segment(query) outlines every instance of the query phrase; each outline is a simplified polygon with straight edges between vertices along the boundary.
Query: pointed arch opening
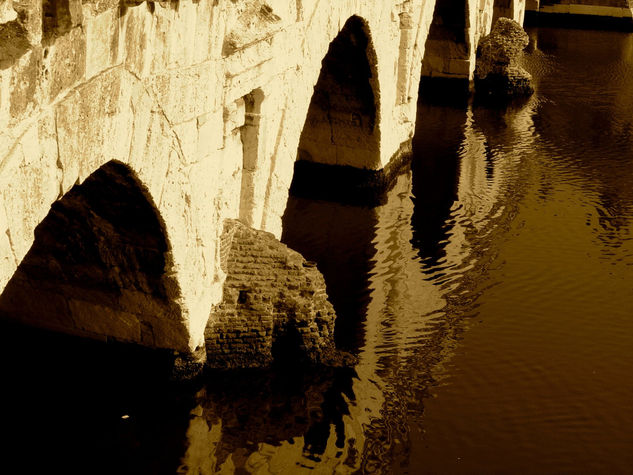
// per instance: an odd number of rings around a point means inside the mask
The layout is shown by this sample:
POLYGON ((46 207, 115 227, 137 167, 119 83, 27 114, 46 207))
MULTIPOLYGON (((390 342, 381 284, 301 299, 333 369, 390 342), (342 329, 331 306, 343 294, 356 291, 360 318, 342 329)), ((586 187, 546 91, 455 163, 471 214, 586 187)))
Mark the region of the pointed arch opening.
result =
POLYGON ((298 160, 323 164, 375 169, 380 162, 379 153, 379 141, 377 129, 377 99, 374 89, 376 84, 375 55, 364 20, 354 15, 347 21, 338 35, 331 43, 322 64, 321 72, 316 83, 298 148, 298 160))
POLYGON ((291 189, 292 194, 309 197, 338 201, 366 202, 374 200, 384 187, 380 148, 379 86, 376 69, 376 55, 366 21, 356 15, 348 19, 339 33, 331 43, 322 63, 320 74, 316 83, 300 138, 291 189))
POLYGON ((467 0, 437 0, 434 11, 433 17, 426 43, 422 69, 422 77, 440 77, 444 78, 469 79, 470 71, 470 49, 467 31, 468 5, 467 0))
POLYGON ((507 18, 514 19, 514 0, 495 0, 494 3, 492 23, 493 27, 499 17, 503 17, 507 18))
POLYGON ((177 302, 180 294, 178 285, 170 273, 170 252, 162 221, 148 193, 129 167, 119 162, 111 161, 99 168, 82 183, 76 185, 51 206, 50 212, 35 230, 34 243, 0 296, 0 317, 32 326, 97 339, 137 343, 149 347, 188 350, 188 333, 177 302))

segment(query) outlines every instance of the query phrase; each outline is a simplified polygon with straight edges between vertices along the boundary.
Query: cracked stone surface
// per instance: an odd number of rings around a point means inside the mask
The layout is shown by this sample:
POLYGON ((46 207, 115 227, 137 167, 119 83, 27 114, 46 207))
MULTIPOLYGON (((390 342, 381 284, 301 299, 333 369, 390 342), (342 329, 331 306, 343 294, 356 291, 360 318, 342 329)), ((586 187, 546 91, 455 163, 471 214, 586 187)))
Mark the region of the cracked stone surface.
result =
MULTIPOLYGON (((70 0, 0 0, 0 294, 4 291, 34 244, 36 227, 50 215, 52 205, 112 161, 124 165, 136 179, 161 224, 168 255, 163 271, 173 284, 168 308, 177 308, 179 331, 150 345, 197 353, 204 344, 211 309, 222 301, 226 273, 221 267, 221 240, 225 219, 245 218, 252 227, 279 235, 302 133, 306 150, 316 163, 331 163, 332 154, 320 154, 319 110, 308 112, 325 65, 317 96, 330 98, 329 142, 334 137, 340 159, 355 167, 380 171, 402 155, 413 134, 421 64, 435 6, 432 0, 399 0, 395 2, 316 0, 213 0, 161 2, 70 0), (324 61, 332 45, 338 52, 325 61, 363 63, 363 78, 334 78, 324 61), (364 88, 360 96, 348 93, 361 80, 364 88), (361 143, 368 153, 345 154, 361 143), (332 133, 331 124, 349 124, 332 133), (350 21, 355 31, 342 31, 350 21)), ((481 33, 493 6, 471 6, 467 14, 481 33)), ((123 339, 145 345, 142 332, 127 332, 123 339)))

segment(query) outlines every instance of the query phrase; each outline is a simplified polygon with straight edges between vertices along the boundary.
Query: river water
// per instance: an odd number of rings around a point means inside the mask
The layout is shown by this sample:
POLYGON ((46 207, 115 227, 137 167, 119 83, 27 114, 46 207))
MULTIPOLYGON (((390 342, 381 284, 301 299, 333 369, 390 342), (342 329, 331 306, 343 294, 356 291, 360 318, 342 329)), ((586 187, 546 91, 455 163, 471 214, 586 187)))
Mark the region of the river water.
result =
POLYGON ((300 473, 305 470, 320 473, 630 473, 633 469, 633 34, 540 28, 529 30, 532 42, 524 63, 534 77, 536 94, 503 108, 461 99, 420 101, 413 161, 379 208, 357 207, 290 197, 282 240, 319 264, 338 314, 336 344, 360 357, 355 369, 305 371, 294 367, 213 375, 188 387, 166 384, 148 355, 124 348, 114 356, 97 345, 15 329, 3 331, 4 404, 5 465, 27 473, 40 469, 87 473, 300 473))

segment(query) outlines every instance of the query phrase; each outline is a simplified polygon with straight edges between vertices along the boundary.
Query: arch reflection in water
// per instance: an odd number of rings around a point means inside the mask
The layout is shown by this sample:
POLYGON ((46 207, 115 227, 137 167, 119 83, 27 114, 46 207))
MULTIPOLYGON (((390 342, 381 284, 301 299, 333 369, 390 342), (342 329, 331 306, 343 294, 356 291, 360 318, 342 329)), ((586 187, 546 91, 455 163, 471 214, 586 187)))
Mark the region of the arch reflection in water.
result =
MULTIPOLYGON (((467 271, 470 276, 484 272, 487 256, 477 247, 478 237, 494 231, 496 225, 507 218, 508 211, 501 201, 509 189, 516 189, 520 163, 510 159, 505 160, 492 135, 475 125, 474 115, 500 113, 475 109, 466 105, 452 109, 421 103, 419 107, 419 126, 414 145, 413 171, 400 176, 383 205, 374 208, 356 207, 291 197, 284 222, 284 240, 317 262, 334 291, 335 308, 339 311, 337 326, 347 324, 346 319, 361 321, 362 339, 340 332, 338 343, 358 352, 360 359, 356 369, 358 377, 353 380, 354 404, 349 405, 350 421, 363 421, 362 447, 359 467, 363 470, 391 467, 408 461, 411 423, 422 419, 426 394, 440 377, 442 365, 450 359, 455 340, 466 324, 460 319, 468 283, 461 281, 467 271), (437 128, 443 126, 450 131, 439 135, 437 128), (355 302, 359 311, 348 312, 355 302), (354 345, 343 338, 355 338, 354 345)), ((507 111, 500 120, 509 135, 521 135, 530 130, 530 107, 523 104, 507 111)))
POLYGON ((252 472, 262 470, 274 473, 293 473, 302 469, 315 468, 333 473, 337 470, 350 471, 358 465, 358 449, 355 443, 356 437, 362 436, 362 430, 355 435, 348 426, 349 406, 356 404, 352 385, 353 371, 342 369, 305 372, 280 368, 276 370, 233 374, 215 374, 212 381, 196 394, 197 405, 192 412, 187 437, 187 447, 178 473, 204 473, 245 471, 252 472))
MULTIPOLYGON (((266 469, 293 472, 311 468, 344 472, 364 471, 501 472, 511 467, 533 471, 578 471, 579 467, 598 473, 610 468, 623 473, 630 467, 631 265, 633 254, 630 178, 631 135, 625 136, 627 118, 612 94, 603 95, 596 84, 620 97, 628 97, 617 74, 629 71, 620 54, 612 56, 609 79, 580 70, 577 81, 593 81, 594 99, 583 96, 584 107, 611 107, 614 121, 601 150, 585 114, 575 114, 575 91, 560 87, 561 70, 576 63, 536 51, 527 60, 536 63, 537 95, 527 103, 501 109, 468 104, 458 111, 421 111, 418 146, 429 147, 449 161, 440 167, 442 181, 453 188, 435 200, 429 178, 415 174, 432 169, 424 157, 399 179, 383 207, 364 208, 298 200, 288 208, 285 235, 305 242, 328 279, 339 279, 348 291, 340 297, 352 316, 347 347, 360 356, 355 372, 337 371, 301 375, 282 369, 263 374, 243 373, 232 378, 211 374, 204 389, 178 392, 178 411, 161 389, 130 404, 130 398, 120 397, 107 408, 118 424, 125 413, 136 423, 124 429, 95 417, 94 426, 112 431, 94 439, 100 441, 112 434, 130 442, 117 453, 136 454, 138 466, 154 468, 147 454, 153 450, 166 468, 180 465, 180 472, 266 469), (459 132, 447 134, 441 143, 432 144, 433 127, 423 122, 446 116, 459 132), (342 257, 363 276, 346 283, 348 269, 335 263, 342 257), (419 217, 427 215, 431 224, 418 230, 419 217), (438 214, 430 214, 428 206, 440 206, 438 214), (594 151, 577 150, 577 144, 594 151)), ((559 39, 575 56, 586 34, 561 32, 559 39)), ((21 414, 33 426, 39 417, 21 414)), ((95 400, 95 404, 106 405, 108 398, 95 400)), ((91 404, 80 406, 88 414, 91 404)))

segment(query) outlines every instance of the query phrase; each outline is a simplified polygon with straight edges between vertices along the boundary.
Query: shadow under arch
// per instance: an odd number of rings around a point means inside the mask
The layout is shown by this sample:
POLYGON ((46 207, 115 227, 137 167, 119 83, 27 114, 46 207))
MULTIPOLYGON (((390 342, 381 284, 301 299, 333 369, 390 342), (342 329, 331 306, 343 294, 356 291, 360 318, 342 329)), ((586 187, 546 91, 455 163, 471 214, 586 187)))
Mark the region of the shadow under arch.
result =
POLYGON ((416 127, 412 148, 413 152, 411 167, 412 171, 412 199, 414 207, 411 219, 412 243, 427 266, 436 266, 446 255, 445 245, 451 229, 451 210, 458 197, 458 186, 461 157, 460 153, 464 138, 464 130, 467 119, 467 109, 458 104, 438 105, 434 100, 428 101, 426 94, 421 94, 418 104, 416 127))
POLYGON ((469 8, 468 0, 437 0, 433 14, 433 18, 426 41, 421 74, 423 78, 439 78, 452 79, 464 85, 467 91, 470 77, 470 57, 471 47, 467 33, 467 21, 469 8))
POLYGON ((129 167, 118 161, 110 161, 91 174, 83 183, 76 185, 52 205, 48 214, 35 230, 33 244, 0 296, 0 317, 30 326, 101 340, 113 340, 157 348, 187 349, 188 335, 177 300, 180 294, 178 284, 169 274, 170 254, 163 223, 147 191, 129 167))
POLYGON ((321 71, 316 84, 300 139, 291 191, 298 195, 342 201, 363 201, 372 195, 371 189, 382 182, 380 147, 379 87, 376 68, 377 57, 366 21, 358 16, 353 16, 348 19, 339 33, 331 43, 322 63, 321 71))
POLYGON ((514 0, 494 0, 493 12, 492 23, 492 27, 500 17, 514 19, 514 0))

